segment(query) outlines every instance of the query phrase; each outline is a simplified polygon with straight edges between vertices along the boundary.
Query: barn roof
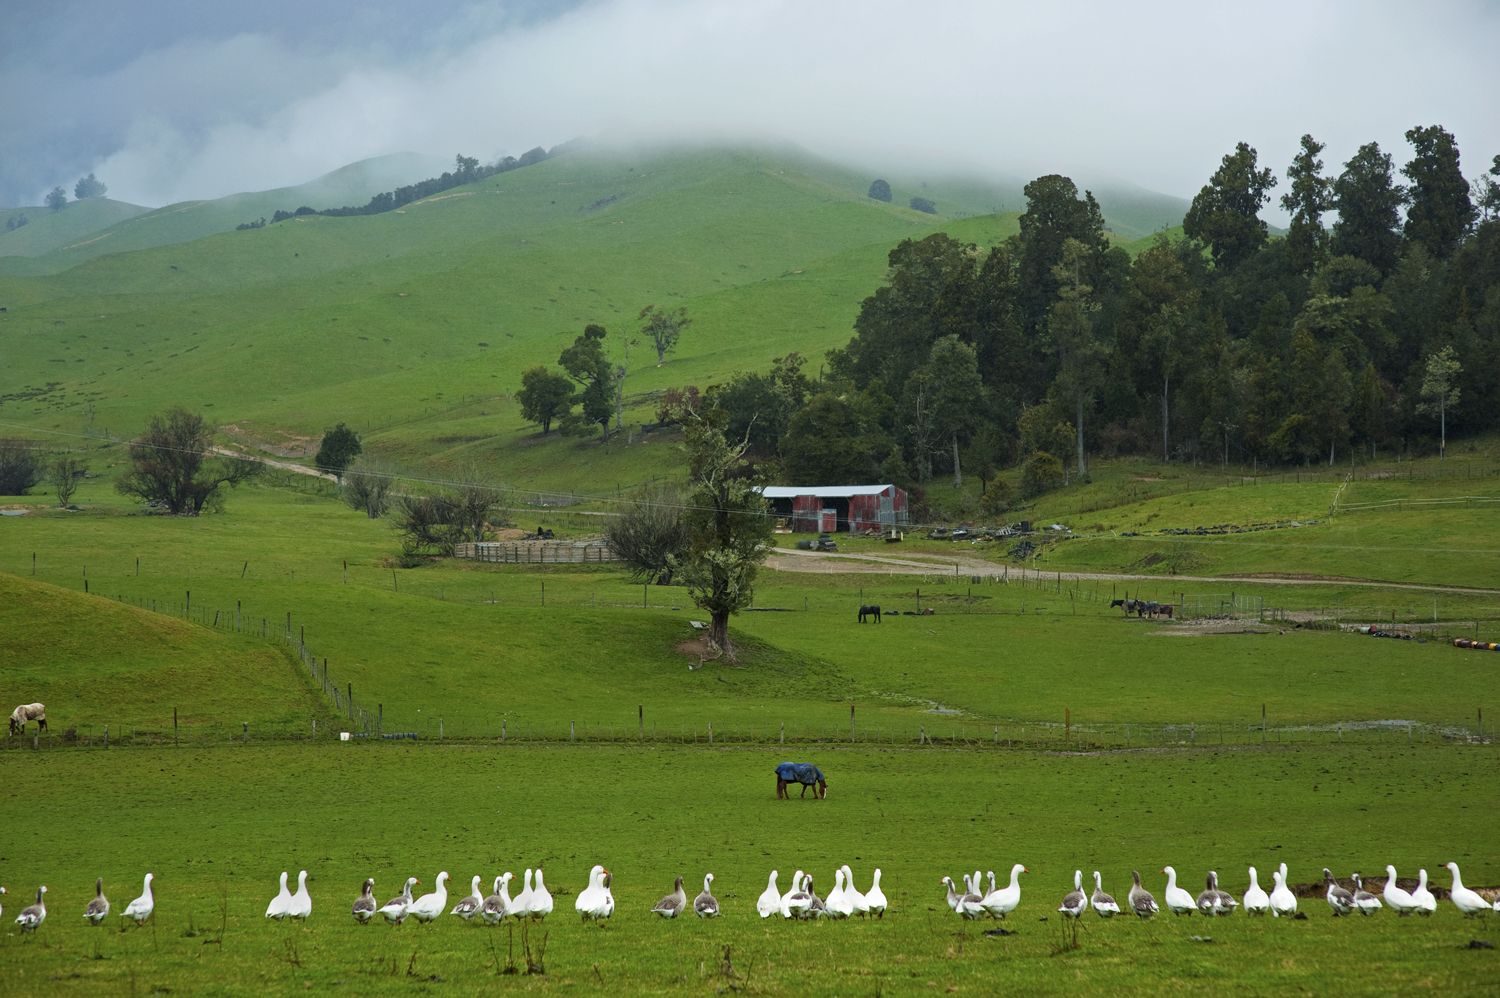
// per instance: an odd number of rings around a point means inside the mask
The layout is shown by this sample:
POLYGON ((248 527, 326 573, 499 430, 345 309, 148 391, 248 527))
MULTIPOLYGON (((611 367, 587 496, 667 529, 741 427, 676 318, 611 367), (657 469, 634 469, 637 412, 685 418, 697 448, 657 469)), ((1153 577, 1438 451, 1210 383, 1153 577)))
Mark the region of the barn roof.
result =
POLYGON ((855 496, 877 495, 893 487, 889 484, 882 485, 846 486, 814 487, 810 486, 800 487, 764 487, 761 491, 766 498, 792 498, 809 495, 824 498, 847 498, 855 496))

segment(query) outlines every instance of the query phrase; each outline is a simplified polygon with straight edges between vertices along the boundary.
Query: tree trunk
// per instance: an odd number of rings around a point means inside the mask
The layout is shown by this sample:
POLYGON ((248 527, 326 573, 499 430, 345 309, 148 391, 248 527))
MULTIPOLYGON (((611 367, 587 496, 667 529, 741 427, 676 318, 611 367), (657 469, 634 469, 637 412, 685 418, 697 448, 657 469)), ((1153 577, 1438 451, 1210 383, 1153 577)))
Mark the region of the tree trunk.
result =
POLYGON ((730 654, 731 647, 728 629, 729 611, 714 611, 711 616, 708 638, 711 644, 715 645, 726 655, 730 654))
POLYGON ((1168 404, 1169 378, 1164 375, 1164 388, 1162 401, 1163 437, 1163 448, 1164 462, 1169 462, 1168 425, 1169 411, 1168 404))
POLYGON ((1083 405, 1081 394, 1077 400, 1077 451, 1078 473, 1081 479, 1085 474, 1083 424, 1083 405))
POLYGON ((664 365, 664 346, 660 344, 656 344, 656 349, 658 356, 658 368, 664 365))
POLYGON ((954 466, 954 486, 955 490, 962 488, 962 478, 956 433, 952 439, 953 456, 954 466))

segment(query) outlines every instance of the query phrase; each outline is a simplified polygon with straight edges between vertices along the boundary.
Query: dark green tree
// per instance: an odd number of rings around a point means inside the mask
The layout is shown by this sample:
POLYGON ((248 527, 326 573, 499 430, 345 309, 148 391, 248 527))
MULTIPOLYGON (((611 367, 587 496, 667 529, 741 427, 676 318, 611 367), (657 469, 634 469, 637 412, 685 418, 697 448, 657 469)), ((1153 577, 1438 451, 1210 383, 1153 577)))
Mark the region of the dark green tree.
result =
POLYGON ((107 186, 95 178, 94 174, 90 173, 85 177, 79 179, 74 188, 74 195, 76 199, 81 200, 104 197, 107 192, 107 186))
POLYGON ((234 487, 262 471, 261 463, 249 459, 215 456, 211 432, 203 417, 178 406, 163 414, 149 417, 146 430, 129 447, 131 469, 115 481, 118 491, 164 507, 174 515, 198 515, 224 484, 234 487))
MULTIPOLYGON (((1081 198, 1072 179, 1058 175, 1046 175, 1028 183, 1024 189, 1028 204, 1027 211, 1019 217, 1021 250, 1017 268, 1017 302, 1024 330, 1033 334, 1042 328, 1057 297, 1058 284, 1053 270, 1062 260, 1064 242, 1071 237, 1101 254, 1108 248, 1102 213, 1090 191, 1081 198)), ((1092 283, 1093 275, 1091 266, 1086 273, 1085 281, 1092 283)))
POLYGON ((909 202, 909 207, 914 210, 929 214, 936 214, 936 206, 934 202, 928 199, 920 197, 912 197, 909 202))
POLYGON ((950 453, 955 488, 962 487, 962 470, 960 451, 984 420, 987 399, 978 368, 977 357, 973 348, 952 334, 941 338, 934 343, 928 363, 923 369, 926 384, 931 386, 930 405, 933 437, 943 451, 950 453))
POLYGON ((342 481, 343 472, 362 451, 362 444, 357 433, 340 422, 335 428, 326 429, 318 451, 314 459, 315 465, 319 470, 333 473, 342 481))
POLYGON ((54 188, 46 197, 44 203, 53 211, 59 211, 67 204, 67 194, 64 188, 59 186, 54 188))
POLYGON ((1405 189, 1394 183, 1391 158, 1373 142, 1360 147, 1333 185, 1334 204, 1339 216, 1333 227, 1330 248, 1331 254, 1355 256, 1373 265, 1383 274, 1388 274, 1395 265, 1400 247, 1399 212, 1406 199, 1405 189))
POLYGON ((1268 240, 1268 225, 1258 217, 1258 212, 1270 198, 1268 191, 1278 183, 1270 168, 1257 170, 1257 152, 1245 142, 1239 142, 1234 152, 1224 156, 1219 168, 1194 198, 1183 222, 1185 235, 1208 244, 1215 266, 1231 270, 1255 253, 1268 240))
MULTIPOLYGON (((1475 199, 1475 206, 1483 221, 1491 221, 1500 218, 1500 183, 1495 182, 1500 179, 1500 155, 1495 155, 1487 176, 1482 176, 1476 181, 1477 195, 1475 199)), ((25 224, 24 215, 19 224, 25 224)))
POLYGON ((892 192, 889 183, 882 179, 877 179, 871 183, 868 192, 868 197, 872 199, 888 203, 892 201, 892 192))
MULTIPOLYGON (((599 425, 603 434, 608 434, 608 420, 613 410, 612 393, 614 375, 604 351, 603 341, 607 334, 606 328, 591 323, 559 357, 559 364, 573 380, 584 387, 581 399, 582 423, 586 426, 599 425)), ((564 419, 564 430, 570 429, 569 414, 564 419)))
POLYGON ((800 485, 840 485, 869 484, 880 475, 882 462, 890 455, 891 439, 882 426, 889 400, 870 389, 863 393, 831 389, 815 395, 789 421, 787 433, 780 443, 785 481, 800 485))
POLYGON ((341 490, 344 500, 352 509, 365 512, 369 519, 379 519, 389 508, 391 487, 395 479, 394 469, 382 462, 361 458, 350 465, 345 471, 341 480, 341 490))
POLYGON ((1350 424, 1356 439, 1369 446, 1371 459, 1375 458, 1375 446, 1386 437, 1388 430, 1390 403, 1390 395, 1373 362, 1366 365, 1356 390, 1350 409, 1350 424))
POLYGON ((1329 237, 1321 222, 1322 215, 1333 208, 1332 181, 1321 175, 1324 165, 1319 155, 1326 146, 1306 133, 1300 140, 1300 151, 1287 171, 1290 190, 1281 197, 1281 205, 1292 216, 1286 238, 1288 266, 1294 273, 1311 274, 1327 257, 1329 237))
POLYGON ((1102 376, 1101 366, 1107 353, 1095 334, 1094 322, 1099 306, 1093 295, 1093 288, 1084 282, 1084 269, 1089 248, 1077 240, 1069 239, 1064 242, 1062 259, 1054 270, 1054 278, 1059 282, 1059 297, 1049 318, 1048 332, 1051 343, 1058 356, 1058 374, 1054 384, 1063 397, 1072 404, 1075 419, 1078 476, 1086 476, 1084 429, 1084 410, 1093 408, 1095 391, 1102 376))
POLYGON ((25 495, 33 487, 41 481, 43 470, 41 452, 34 447, 30 441, 7 438, 0 438, 0 495, 13 496, 25 495))
POLYGON ((763 483, 744 460, 745 442, 731 443, 724 436, 722 411, 711 410, 683 416, 689 476, 683 514, 689 537, 688 551, 670 560, 680 581, 686 585, 696 605, 711 615, 707 640, 730 658, 735 654, 728 630, 729 617, 750 603, 758 570, 772 548, 774 520, 760 489, 763 483))
POLYGON ((1414 158, 1403 167, 1402 172, 1411 182, 1404 234, 1406 241, 1423 244, 1436 259, 1445 260, 1452 256, 1475 220, 1476 211, 1470 197, 1469 185, 1460 172, 1459 153, 1454 136, 1438 126, 1410 128, 1404 135, 1414 149, 1414 158))
POLYGON ((566 416, 576 402, 574 385, 568 377, 542 366, 538 366, 524 372, 521 379, 522 385, 516 394, 523 418, 542 425, 544 437, 549 433, 552 422, 566 416))

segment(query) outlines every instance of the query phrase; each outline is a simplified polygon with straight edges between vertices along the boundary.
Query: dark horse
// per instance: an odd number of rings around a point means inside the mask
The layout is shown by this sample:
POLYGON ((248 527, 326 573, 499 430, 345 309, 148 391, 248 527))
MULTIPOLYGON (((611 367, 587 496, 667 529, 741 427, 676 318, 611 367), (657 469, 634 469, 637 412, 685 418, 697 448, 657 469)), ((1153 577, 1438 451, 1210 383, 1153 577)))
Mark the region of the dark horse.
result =
POLYGON ((788 784, 797 783, 802 784, 802 795, 804 799, 809 786, 814 789, 814 795, 816 799, 826 798, 827 790, 825 777, 815 765, 804 763, 783 762, 776 767, 778 799, 789 799, 788 784))
POLYGON ((881 610, 880 606, 868 605, 862 605, 859 609, 859 614, 858 616, 860 624, 866 622, 867 616, 873 617, 874 622, 880 623, 882 619, 881 610))

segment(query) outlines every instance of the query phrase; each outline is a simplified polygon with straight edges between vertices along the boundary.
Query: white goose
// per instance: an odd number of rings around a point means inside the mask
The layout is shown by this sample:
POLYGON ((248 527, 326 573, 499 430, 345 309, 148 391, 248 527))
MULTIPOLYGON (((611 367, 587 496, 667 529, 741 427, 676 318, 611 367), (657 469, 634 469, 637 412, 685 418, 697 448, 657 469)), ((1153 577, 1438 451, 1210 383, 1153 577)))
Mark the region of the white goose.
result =
POLYGON ((509 871, 495 878, 492 894, 485 898, 481 906, 480 917, 488 924, 494 925, 502 921, 508 915, 511 902, 508 893, 508 885, 513 876, 509 871))
POLYGON ((838 920, 846 918, 853 914, 853 906, 846 896, 844 884, 844 872, 842 867, 835 869, 835 885, 824 900, 825 912, 828 917, 838 920))
POLYGON ((287 918, 287 909, 292 896, 288 888, 288 871, 283 871, 280 876, 279 894, 269 903, 265 913, 265 917, 275 919, 279 921, 287 918))
POLYGON ((478 913, 485 897, 479 891, 480 875, 473 875, 471 882, 471 893, 460 899, 450 913, 459 917, 466 921, 471 921, 478 913))
POLYGON ((1258 883, 1256 868, 1251 865, 1248 869, 1250 880, 1250 885, 1246 890, 1243 896, 1243 904, 1246 914, 1253 915, 1263 915, 1270 909, 1270 898, 1258 883))
POLYGON ((145 922, 151 915, 154 910, 154 896, 152 885, 154 874, 148 872, 144 877, 143 894, 130 902, 122 913, 122 917, 128 917, 132 919, 139 925, 145 922))
POLYGON ((437 875, 433 891, 412 902, 409 907, 408 914, 423 923, 431 923, 445 911, 448 893, 446 886, 449 876, 445 870, 437 875))
POLYGON ((1170 865, 1161 870, 1168 875, 1168 882, 1163 895, 1163 900, 1170 911, 1179 916, 1186 914, 1190 915, 1197 909, 1193 895, 1187 891, 1177 886, 1175 869, 1170 865))
POLYGON ((510 901, 507 913, 514 916, 518 919, 526 918, 533 889, 533 869, 527 868, 523 875, 523 890, 510 901))
POLYGON ((1467 917, 1473 917, 1482 913, 1489 913, 1492 909, 1490 903, 1477 893, 1462 884, 1458 865, 1453 861, 1444 865, 1452 873, 1452 885, 1450 889, 1450 898, 1456 907, 1467 917))
POLYGON ((1018 879, 1020 873, 1029 872, 1023 864, 1017 863, 1012 866, 1009 885, 998 890, 994 889, 994 873, 990 870, 991 891, 981 901, 982 907, 994 918, 1003 919, 1020 904, 1021 890, 1018 879))
POLYGON ((1411 893, 1397 886, 1397 872, 1393 865, 1388 864, 1386 868, 1387 876, 1382 894, 1386 904, 1400 916, 1408 917, 1418 908, 1417 903, 1411 893))
POLYGON ((767 888, 758 898, 756 908, 760 917, 764 919, 780 910, 782 896, 777 886, 778 872, 773 869, 769 875, 767 888))
POLYGON ((1286 885, 1285 863, 1282 868, 1272 872, 1274 887, 1268 898, 1270 907, 1273 917, 1294 916, 1297 912, 1297 898, 1286 885))
POLYGON ((96 926, 102 923, 110 909, 110 904, 103 891, 102 884, 102 877, 96 879, 96 896, 88 902, 84 915, 86 919, 96 926))
POLYGON ((1096 914, 1107 919, 1121 912, 1115 898, 1102 891, 1102 877, 1100 872, 1096 870, 1093 874, 1096 882, 1096 887, 1090 898, 1090 902, 1096 914))
POLYGON ((292 895, 287 904, 286 911, 286 917, 304 920, 310 915, 312 904, 306 884, 308 874, 305 869, 299 872, 298 889, 296 893, 292 895))
POLYGON ((390 925, 402 925, 409 912, 410 907, 413 902, 412 893, 412 888, 421 882, 416 878, 412 877, 406 881, 402 893, 389 901, 379 909, 379 913, 390 925))
POLYGON ((371 878, 366 878, 363 883, 361 895, 354 903, 351 909, 351 915, 362 924, 369 924, 376 912, 377 906, 373 892, 375 881, 371 878))
POLYGON ((1436 910, 1436 898, 1428 888, 1428 876, 1425 868, 1420 868, 1419 873, 1419 882, 1417 890, 1412 893, 1413 899, 1417 906, 1417 913, 1425 917, 1432 915, 1436 910))
POLYGON ((613 911, 612 898, 604 883, 608 871, 601 865, 596 865, 590 870, 588 887, 581 891, 575 901, 575 909, 580 915, 582 921, 593 920, 596 924, 602 919, 610 917, 613 911))
POLYGON ((719 903, 711 892, 711 884, 715 876, 710 872, 705 875, 703 890, 694 900, 692 905, 694 913, 700 918, 709 918, 718 917, 720 913, 719 903))
POLYGON ((1368 916, 1372 915, 1383 906, 1379 898, 1364 889, 1360 875, 1356 873, 1351 876, 1356 886, 1353 896, 1353 902, 1356 910, 1363 916, 1368 916))
POLYGON ((23 909, 15 920, 22 932, 33 932, 42 925, 45 920, 47 913, 43 895, 48 892, 48 888, 43 884, 37 889, 36 898, 36 903, 23 909))
MULTIPOLYGON (((782 895, 777 908, 784 918, 790 918, 794 917, 791 907, 791 900, 804 897, 801 888, 801 882, 805 872, 799 869, 794 872, 789 891, 782 895)), ((805 904, 798 911, 799 916, 806 906, 805 904)))
POLYGON ((873 872, 872 887, 864 896, 868 912, 875 914, 878 919, 882 919, 887 907, 887 900, 880 887, 881 870, 877 867, 873 872))
POLYGON ((1079 918, 1088 910, 1089 904, 1087 896, 1082 889, 1082 875, 1081 870, 1075 870, 1074 890, 1065 896, 1061 904, 1057 910, 1066 917, 1075 919, 1079 918))
POLYGON ((554 910, 554 901, 552 896, 545 886, 543 878, 543 872, 541 868, 537 868, 534 872, 534 886, 527 907, 527 914, 533 920, 542 920, 554 910))
POLYGON ((850 904, 851 913, 862 917, 868 913, 869 908, 866 896, 854 888, 851 868, 846 864, 841 867, 844 874, 844 893, 850 904))

